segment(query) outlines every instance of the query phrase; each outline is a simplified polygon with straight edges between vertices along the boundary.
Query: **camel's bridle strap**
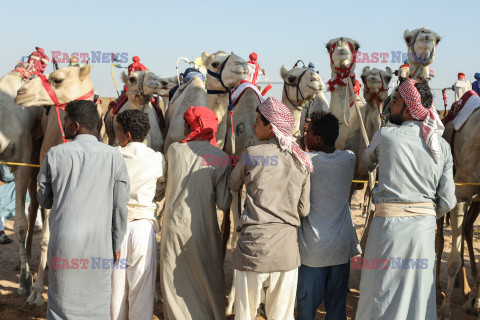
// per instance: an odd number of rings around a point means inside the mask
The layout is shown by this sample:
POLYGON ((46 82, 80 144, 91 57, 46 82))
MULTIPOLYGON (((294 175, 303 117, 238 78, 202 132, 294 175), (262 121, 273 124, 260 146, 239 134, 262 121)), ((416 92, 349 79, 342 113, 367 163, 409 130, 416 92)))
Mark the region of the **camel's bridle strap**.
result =
MULTIPOLYGON (((65 110, 65 107, 68 103, 60 104, 48 80, 45 75, 41 74, 38 74, 42 82, 42 84, 50 98, 54 103, 55 105, 55 109, 60 129, 62 135, 62 139, 64 143, 69 141, 65 138, 65 134, 64 131, 59 112, 59 109, 65 110)), ((90 91, 76 99, 74 100, 76 101, 81 100, 85 100, 89 98, 94 96, 94 91, 93 87, 90 91)))

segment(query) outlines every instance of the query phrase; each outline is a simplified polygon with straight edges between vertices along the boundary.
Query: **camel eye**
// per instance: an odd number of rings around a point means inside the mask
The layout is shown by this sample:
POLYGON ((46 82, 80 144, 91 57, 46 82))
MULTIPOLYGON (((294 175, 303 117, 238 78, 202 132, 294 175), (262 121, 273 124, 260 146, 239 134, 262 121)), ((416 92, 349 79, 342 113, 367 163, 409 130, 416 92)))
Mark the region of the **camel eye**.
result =
POLYGON ((217 62, 213 62, 212 65, 213 68, 217 68, 219 65, 219 63, 217 62))
POLYGON ((290 76, 289 78, 288 76, 288 80, 291 84, 295 83, 296 79, 296 77, 290 76))
POLYGON ((63 80, 59 79, 53 79, 53 83, 57 85, 61 83, 62 83, 63 80))
POLYGON ((134 77, 130 77, 129 80, 130 82, 134 83, 135 82, 135 78, 134 77))

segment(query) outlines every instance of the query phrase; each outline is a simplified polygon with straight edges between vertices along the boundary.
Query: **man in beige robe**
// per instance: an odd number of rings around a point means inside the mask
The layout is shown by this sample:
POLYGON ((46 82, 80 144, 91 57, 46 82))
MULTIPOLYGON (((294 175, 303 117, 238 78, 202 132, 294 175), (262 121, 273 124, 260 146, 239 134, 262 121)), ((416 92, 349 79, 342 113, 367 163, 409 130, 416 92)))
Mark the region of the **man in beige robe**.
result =
POLYGON ((225 319, 226 300, 225 293, 221 233, 218 225, 216 209, 226 210, 231 205, 231 195, 227 185, 227 180, 230 174, 230 160, 226 153, 216 147, 215 134, 218 122, 213 111, 204 107, 192 107, 183 114, 186 121, 186 138, 180 143, 174 143, 169 147, 167 155, 167 180, 160 249, 160 271, 165 317, 170 320, 174 319, 183 320, 196 319, 201 320, 210 319, 221 320, 225 319))

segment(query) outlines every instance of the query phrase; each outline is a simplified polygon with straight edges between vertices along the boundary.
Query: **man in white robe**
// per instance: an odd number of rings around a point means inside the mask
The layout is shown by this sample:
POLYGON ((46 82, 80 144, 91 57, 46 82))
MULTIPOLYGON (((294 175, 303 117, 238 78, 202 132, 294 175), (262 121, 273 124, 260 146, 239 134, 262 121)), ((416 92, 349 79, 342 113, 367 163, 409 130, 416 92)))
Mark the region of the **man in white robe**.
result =
POLYGON ((130 180, 130 196, 128 204, 128 220, 126 234, 123 240, 120 251, 120 259, 126 259, 126 268, 114 269, 112 275, 112 293, 111 320, 125 320, 129 319, 142 320, 149 320, 153 319, 154 296, 157 264, 156 257, 156 242, 155 233, 159 231, 158 224, 155 217, 156 205, 153 201, 155 195, 157 180, 163 176, 166 163, 162 153, 156 152, 142 143, 148 134, 150 127, 148 115, 139 110, 127 110, 117 115, 116 119, 118 126, 116 135, 120 145, 118 149, 124 157, 130 180))

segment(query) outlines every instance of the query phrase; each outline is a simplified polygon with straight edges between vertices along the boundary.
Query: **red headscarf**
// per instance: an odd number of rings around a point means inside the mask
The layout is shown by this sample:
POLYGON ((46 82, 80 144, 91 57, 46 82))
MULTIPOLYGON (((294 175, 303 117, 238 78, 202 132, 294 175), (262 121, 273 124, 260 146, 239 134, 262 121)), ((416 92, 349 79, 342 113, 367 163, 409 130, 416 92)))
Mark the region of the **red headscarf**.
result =
POLYGON ((217 131, 218 124, 218 120, 214 112, 206 107, 200 106, 195 107, 191 106, 184 114, 184 118, 190 126, 191 132, 181 143, 185 143, 188 141, 201 140, 209 140, 212 145, 216 147, 216 141, 215 134, 217 131))
POLYGON ((312 172, 313 170, 313 166, 311 161, 307 154, 300 148, 293 138, 292 132, 295 121, 289 109, 282 103, 273 97, 270 97, 258 106, 260 112, 270 123, 272 127, 272 130, 276 137, 282 150, 286 151, 294 156, 307 171, 312 172))
POLYGON ((440 156, 440 149, 439 136, 441 137, 443 133, 444 127, 433 104, 428 110, 422 106, 420 94, 414 85, 418 82, 410 78, 404 81, 398 88, 398 90, 402 98, 409 110, 413 118, 422 121, 422 133, 425 141, 435 159, 437 163, 440 156))
POLYGON ((130 75, 132 71, 143 71, 147 70, 147 67, 141 63, 140 62, 140 58, 137 56, 132 57, 133 63, 129 65, 128 70, 128 75, 130 75))

